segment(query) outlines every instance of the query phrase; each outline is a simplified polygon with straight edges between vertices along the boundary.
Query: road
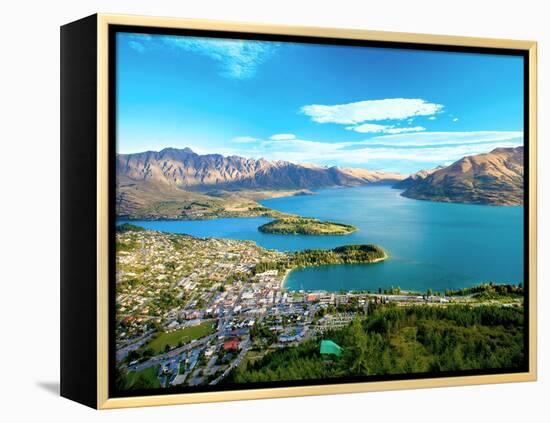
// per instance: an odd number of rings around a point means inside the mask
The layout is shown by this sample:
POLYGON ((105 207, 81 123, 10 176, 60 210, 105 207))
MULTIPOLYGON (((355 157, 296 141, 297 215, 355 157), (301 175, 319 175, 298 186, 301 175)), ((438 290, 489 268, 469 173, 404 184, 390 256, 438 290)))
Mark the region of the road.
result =
POLYGON ((132 341, 128 344, 123 347, 117 349, 116 354, 116 358, 117 362, 123 360, 127 356, 130 351, 137 350, 151 338, 155 331, 151 330, 146 333, 137 339, 132 341))
POLYGON ((248 351, 248 347, 250 346, 250 338, 247 336, 246 340, 241 343, 241 350, 238 356, 222 374, 217 378, 210 382, 210 385, 216 385, 222 380, 237 366, 238 366, 248 351))
POLYGON ((201 345, 207 343, 215 337, 217 333, 210 335, 191 342, 187 344, 165 353, 155 356, 148 360, 137 364, 133 366, 129 366, 128 369, 132 371, 139 371, 171 359, 186 351, 196 348, 201 345))

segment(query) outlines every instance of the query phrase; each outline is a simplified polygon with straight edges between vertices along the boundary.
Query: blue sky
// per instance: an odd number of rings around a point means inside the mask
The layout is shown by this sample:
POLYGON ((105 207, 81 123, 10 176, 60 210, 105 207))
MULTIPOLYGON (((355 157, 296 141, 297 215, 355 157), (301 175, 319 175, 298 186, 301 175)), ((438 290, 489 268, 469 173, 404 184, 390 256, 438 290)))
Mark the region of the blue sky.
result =
POLYGON ((117 152, 122 153, 189 147, 199 153, 213 153, 332 166, 357 167, 406 173, 450 163, 465 155, 487 152, 497 147, 523 145, 523 65, 520 57, 337 46, 118 33, 117 41, 117 152))

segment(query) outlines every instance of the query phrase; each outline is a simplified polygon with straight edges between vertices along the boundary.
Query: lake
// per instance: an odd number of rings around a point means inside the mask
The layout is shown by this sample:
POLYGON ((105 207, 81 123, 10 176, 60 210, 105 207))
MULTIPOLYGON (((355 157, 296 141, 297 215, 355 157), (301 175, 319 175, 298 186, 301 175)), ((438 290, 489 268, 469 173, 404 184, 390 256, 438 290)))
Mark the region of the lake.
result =
POLYGON ((262 205, 280 211, 355 225, 360 230, 349 235, 330 236, 275 235, 258 232, 257 227, 271 220, 267 218, 227 218, 199 221, 132 221, 137 225, 150 229, 203 237, 220 237, 254 241, 265 248, 293 251, 309 248, 331 248, 347 244, 370 243, 381 246, 389 253, 389 259, 377 264, 325 266, 294 270, 289 274, 285 286, 289 289, 322 290, 334 291, 345 290, 375 290, 398 286, 402 289, 419 291, 466 287, 482 282, 517 283, 523 282, 523 207, 468 205, 414 200, 400 196, 400 191, 387 186, 377 186, 317 190, 316 194, 263 200, 262 205))

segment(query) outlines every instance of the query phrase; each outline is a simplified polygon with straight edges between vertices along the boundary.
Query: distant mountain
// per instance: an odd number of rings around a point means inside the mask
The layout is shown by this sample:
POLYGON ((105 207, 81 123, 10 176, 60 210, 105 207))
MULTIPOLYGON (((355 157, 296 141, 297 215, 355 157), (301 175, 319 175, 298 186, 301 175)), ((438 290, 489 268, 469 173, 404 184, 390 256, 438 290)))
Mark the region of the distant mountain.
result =
POLYGON ((305 189, 340 186, 357 186, 371 183, 394 182, 403 178, 400 174, 354 169, 298 164, 285 161, 270 161, 263 159, 249 159, 237 156, 225 156, 217 154, 200 155, 187 148, 182 149, 166 148, 159 152, 150 151, 141 153, 116 155, 116 170, 117 178, 128 178, 136 183, 145 182, 154 182, 183 189, 203 192, 215 189, 233 190, 250 189, 305 189))
POLYGON ((358 186, 373 183, 394 183, 404 177, 402 175, 369 170, 319 166, 308 164, 295 164, 285 161, 275 161, 248 159, 237 156, 226 157, 218 154, 199 155, 188 148, 180 149, 168 148, 158 152, 151 151, 133 154, 121 154, 116 156, 116 215, 139 219, 201 219, 217 217, 267 216, 280 217, 285 214, 261 206, 258 201, 262 199, 285 195, 300 195, 309 193, 308 189, 315 188, 345 186, 358 186))
POLYGON ((417 177, 401 195, 416 199, 437 201, 497 205, 523 205, 524 185, 524 150, 522 146, 516 148, 497 148, 489 153, 469 156, 464 157, 447 167, 435 171, 423 178, 417 177))
POLYGON ((400 181, 393 185, 393 188, 400 189, 406 189, 412 186, 419 181, 424 179, 433 173, 439 170, 444 169, 444 166, 439 166, 432 169, 423 169, 419 171, 400 181))

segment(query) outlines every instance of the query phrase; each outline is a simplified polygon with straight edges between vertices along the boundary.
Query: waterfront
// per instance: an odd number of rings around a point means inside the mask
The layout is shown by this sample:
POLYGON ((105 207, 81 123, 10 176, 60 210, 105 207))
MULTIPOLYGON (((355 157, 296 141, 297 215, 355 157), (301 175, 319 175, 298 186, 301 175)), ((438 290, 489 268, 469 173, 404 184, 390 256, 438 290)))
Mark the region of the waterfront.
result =
POLYGON ((271 219, 265 218, 229 218, 195 221, 133 221, 136 225, 155 230, 187 234, 200 237, 213 237, 255 241, 259 246, 284 251, 295 251, 310 248, 333 248, 341 245, 367 243, 379 245, 389 253, 389 259, 378 264, 325 266, 294 270, 288 276, 284 287, 291 289, 338 291, 343 290, 372 290, 398 286, 402 289, 415 290, 455 288, 467 287, 482 282, 523 283, 523 207, 469 205, 412 200, 399 195, 399 191, 386 186, 368 186, 364 187, 320 190, 313 195, 277 198, 263 201, 264 206, 288 213, 351 224, 358 227, 358 232, 343 236, 272 235, 260 232, 257 228, 271 219))

